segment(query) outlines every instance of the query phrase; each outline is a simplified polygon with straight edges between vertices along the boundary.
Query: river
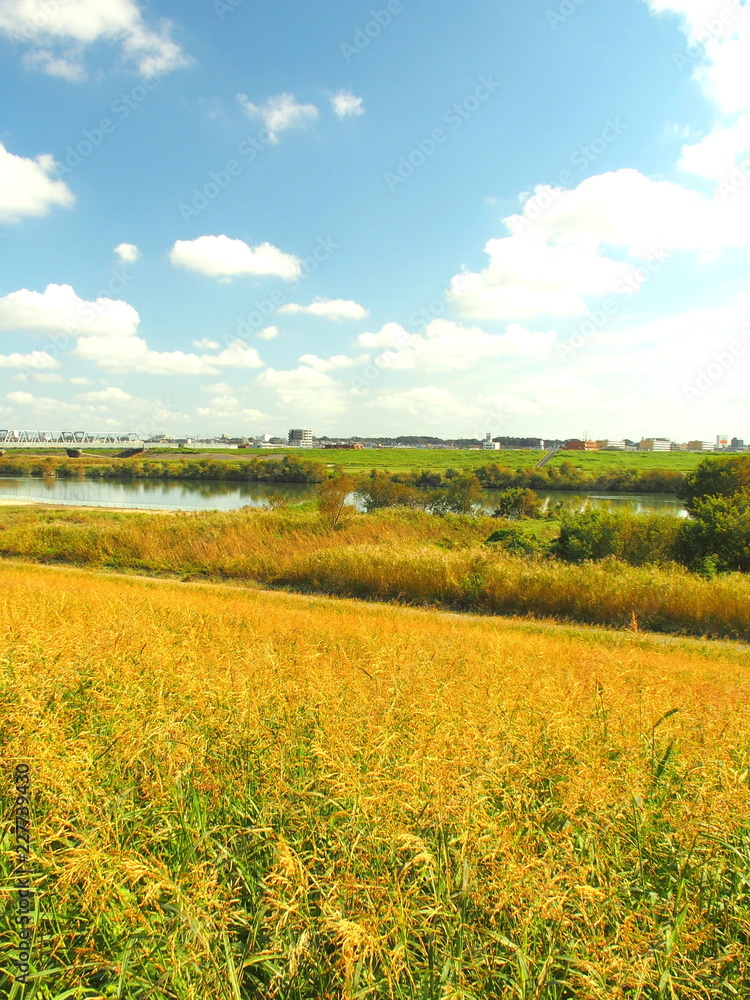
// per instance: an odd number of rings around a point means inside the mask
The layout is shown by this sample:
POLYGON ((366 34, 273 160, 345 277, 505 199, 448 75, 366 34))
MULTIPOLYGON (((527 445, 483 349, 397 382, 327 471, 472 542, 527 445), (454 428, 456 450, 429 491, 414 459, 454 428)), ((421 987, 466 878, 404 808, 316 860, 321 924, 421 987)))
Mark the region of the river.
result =
MULTIPOLYGON (((0 482, 0 499, 42 501, 55 504, 69 505, 176 510, 234 510, 245 506, 260 507, 273 495, 283 496, 291 503, 298 503, 314 497, 315 487, 307 484, 270 484, 217 481, 113 480, 75 480, 60 478, 21 478, 1 477, 0 482)), ((682 516, 686 514, 681 500, 670 494, 595 494, 587 497, 595 504, 610 504, 614 509, 631 505, 638 512, 656 511, 682 516)), ((546 507, 561 500, 569 500, 577 494, 567 492, 548 492, 539 494, 546 507)), ((496 491, 484 491, 483 508, 488 512, 493 510, 496 491)))

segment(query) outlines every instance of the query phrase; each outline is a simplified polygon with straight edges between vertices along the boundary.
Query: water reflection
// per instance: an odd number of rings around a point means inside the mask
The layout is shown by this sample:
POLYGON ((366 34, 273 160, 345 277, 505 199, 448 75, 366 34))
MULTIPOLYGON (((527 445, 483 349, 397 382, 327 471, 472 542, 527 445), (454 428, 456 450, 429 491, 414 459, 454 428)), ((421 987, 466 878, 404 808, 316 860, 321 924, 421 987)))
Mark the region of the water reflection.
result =
MULTIPOLYGON (((98 480, 51 478, 4 478, 0 480, 0 497, 6 499, 44 500, 48 502, 70 505, 117 506, 151 509, 204 509, 230 510, 246 506, 261 507, 273 496, 281 496, 293 505, 315 497, 314 485, 286 483, 270 484, 226 481, 98 480)), ((666 494, 597 494, 589 496, 559 491, 539 493, 545 510, 562 501, 583 505, 588 499, 596 505, 610 505, 614 510, 630 506, 637 512, 659 512, 685 516, 684 504, 674 496, 666 494)), ((490 514, 495 508, 499 491, 487 490, 482 496, 482 508, 490 514)))

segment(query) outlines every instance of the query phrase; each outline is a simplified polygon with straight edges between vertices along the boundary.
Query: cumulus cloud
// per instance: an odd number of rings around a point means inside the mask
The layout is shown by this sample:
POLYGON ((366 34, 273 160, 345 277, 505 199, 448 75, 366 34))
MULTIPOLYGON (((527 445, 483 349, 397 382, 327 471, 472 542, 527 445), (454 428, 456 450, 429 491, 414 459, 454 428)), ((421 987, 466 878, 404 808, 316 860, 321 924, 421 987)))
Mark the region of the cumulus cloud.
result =
POLYGON ((351 367, 369 362, 369 355, 362 355, 358 357, 352 358, 340 354, 333 356, 328 359, 323 359, 313 354, 305 354, 298 359, 300 363, 317 371, 322 372, 351 367))
POLYGON ((586 297, 610 294, 619 290, 625 295, 628 288, 626 280, 633 272, 632 266, 576 247, 549 246, 542 241, 511 237, 490 240, 484 248, 490 259, 488 267, 477 273, 467 272, 454 276, 446 297, 463 317, 490 320, 527 320, 539 315, 561 316, 586 313, 586 297))
POLYGON ((113 251, 122 263, 134 263, 141 257, 141 253, 138 247, 133 244, 125 243, 120 243, 113 251))
POLYGON ((60 363, 47 353, 40 351, 36 351, 27 354, 15 353, 8 355, 0 355, 0 368, 11 369, 52 369, 60 367, 60 363))
POLYGON ((0 330, 31 331, 46 333, 67 333, 77 335, 128 336, 136 332, 139 324, 139 315, 133 307, 122 301, 102 297, 90 302, 79 298, 71 286, 51 284, 41 293, 25 289, 10 293, 0 299, 0 330))
POLYGON ((246 94, 238 94, 238 101, 248 116, 262 121, 269 134, 269 141, 273 144, 277 144, 280 140, 279 136, 284 132, 293 129, 304 129, 317 120, 320 111, 314 104, 304 104, 297 102, 293 94, 285 92, 271 97, 263 105, 258 105, 250 101, 246 94))
POLYGON ((49 154, 43 154, 34 159, 25 158, 11 153, 0 143, 0 221, 14 223, 26 216, 44 216, 53 206, 71 207, 74 202, 73 194, 64 182, 53 178, 56 163, 49 154))
POLYGON ((164 18, 155 24, 146 22, 140 5, 134 0, 62 0, 52 3, 46 0, 4 0, 0 5, 0 34, 26 48, 25 60, 26 66, 75 82, 86 79, 86 47, 102 43, 117 45, 125 58, 133 62, 143 77, 150 78, 188 65, 190 61, 172 37, 172 24, 164 18))
POLYGON ((720 3, 715 0, 644 0, 654 13, 674 14, 680 17, 689 45, 685 58, 690 60, 697 59, 694 77, 724 114, 737 114, 750 108, 750 7, 736 0, 720 3))
POLYGON ((462 316, 476 319, 525 320, 540 315, 584 315, 587 298, 631 294, 644 282, 638 262, 663 262, 677 249, 710 255, 730 246, 750 246, 750 201, 718 191, 716 199, 708 199, 696 191, 668 181, 655 181, 630 168, 588 177, 575 188, 569 190, 541 185, 524 198, 521 211, 502 220, 513 235, 490 240, 484 248, 491 261, 483 271, 461 273, 453 278, 447 297, 462 316))
POLYGON ((389 323, 376 333, 364 333, 357 338, 358 346, 386 350, 375 359, 379 367, 397 370, 416 369, 428 371, 449 371, 469 369, 484 361, 505 357, 542 356, 549 353, 556 339, 556 332, 536 332, 515 324, 510 325, 505 333, 500 335, 487 333, 478 327, 466 327, 451 321, 439 319, 430 323, 422 334, 411 334, 398 324, 389 323))
POLYGON ((231 344, 217 356, 211 359, 214 365, 236 368, 255 368, 262 367, 263 363, 258 354, 257 350, 251 347, 247 347, 243 342, 238 341, 231 344))
POLYGON ((286 280, 294 280, 301 275, 301 264, 297 257, 284 253, 267 242, 252 248, 242 240, 221 236, 204 236, 188 241, 176 241, 170 253, 171 264, 213 277, 231 277, 241 275, 276 276, 286 280))
POLYGON ((684 145, 681 152, 680 166, 691 173, 710 179, 725 179, 739 157, 743 154, 750 152, 750 114, 745 114, 729 127, 718 127, 698 142, 684 145))
POLYGON ((261 339, 268 340, 274 339, 279 336, 280 332, 276 326, 270 326, 265 328, 257 333, 257 337, 261 339))
POLYGON ((341 120, 350 117, 356 117, 362 115, 365 111, 362 98, 358 97, 347 91, 341 90, 334 95, 331 99, 332 108, 336 116, 341 120))
POLYGON ((82 402, 95 403, 123 403, 131 401, 133 398, 130 394, 118 387, 109 387, 102 390, 97 390, 86 393, 78 394, 76 398, 82 402))
POLYGON ((256 381, 256 386, 272 390, 278 402, 285 407, 296 408, 303 412, 313 410, 317 412, 342 412, 345 406, 341 387, 329 375, 302 364, 297 369, 287 370, 277 370, 270 368, 261 373, 256 381))
POLYGON ((281 306, 277 312, 284 314, 307 314, 325 318, 338 322, 345 320, 359 320, 367 317, 370 313, 356 302, 350 300, 317 298, 310 305, 304 306, 300 304, 291 303, 281 306))
POLYGON ((222 346, 218 342, 205 338, 192 341, 192 346, 202 350, 218 350, 222 346))

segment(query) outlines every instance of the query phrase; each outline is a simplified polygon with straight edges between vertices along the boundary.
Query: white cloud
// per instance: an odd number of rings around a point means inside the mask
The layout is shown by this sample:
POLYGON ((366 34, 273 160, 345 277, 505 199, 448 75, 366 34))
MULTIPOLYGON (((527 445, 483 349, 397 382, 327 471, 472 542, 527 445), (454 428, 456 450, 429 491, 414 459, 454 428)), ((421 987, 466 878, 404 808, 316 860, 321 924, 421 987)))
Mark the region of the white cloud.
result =
POLYGON ((745 114, 729 127, 718 127, 698 142, 683 146, 681 154, 680 166, 693 174, 712 179, 721 179, 727 177, 739 156, 750 151, 750 114, 745 114))
POLYGON ((56 165, 54 160, 49 154, 43 154, 33 160, 12 154, 0 143, 0 222, 17 222, 25 216, 42 216, 48 213, 53 206, 71 207, 75 200, 71 191, 63 181, 54 179, 53 175, 56 165))
POLYGON ((29 368, 40 370, 43 369, 52 369, 60 367, 60 363, 44 351, 36 351, 28 354, 15 353, 8 355, 0 355, 0 368, 12 369, 29 368))
POLYGON ((22 405, 29 405, 35 401, 35 397, 31 393, 20 391, 14 391, 6 394, 6 400, 12 403, 22 405))
POLYGON ((277 276, 287 280, 294 280, 301 275, 301 265, 297 257, 284 253, 267 242, 253 248, 241 240, 221 236, 203 236, 190 241, 176 241, 170 253, 170 260, 174 266, 180 266, 213 277, 229 277, 238 275, 277 276))
POLYGON ((592 251, 571 247, 550 246, 540 241, 515 236, 490 240, 484 248, 491 261, 486 269, 477 273, 462 273, 454 277, 446 297, 462 316, 476 319, 527 320, 539 315, 561 316, 586 313, 585 297, 614 293, 622 283, 621 293, 628 291, 624 281, 633 271, 633 267, 599 255, 592 251))
POLYGON ((215 365, 224 366, 235 368, 255 368, 262 367, 263 363, 258 354, 255 348, 247 347, 241 342, 238 341, 231 344, 217 356, 211 359, 215 365))
POLYGON ((184 375, 217 374, 216 361, 209 356, 185 353, 181 351, 161 352, 150 349, 146 341, 139 337, 131 336, 93 336, 80 339, 73 353, 80 359, 91 362, 110 372, 138 372, 155 375, 184 375))
POLYGON ((503 219, 511 232, 563 246, 572 246, 594 253, 607 246, 620 247, 637 256, 645 256, 653 249, 709 249, 735 242, 748 241, 748 233, 741 233, 732 216, 694 191, 671 182, 651 180, 636 170, 628 168, 589 177, 574 189, 568 190, 539 186, 525 204, 522 213, 503 219))
POLYGON ((100 298, 94 301, 87 301, 78 297, 70 285, 50 285, 41 293, 22 289, 0 298, 0 330, 34 331, 46 333, 56 333, 65 332, 80 335, 106 336, 111 335, 127 337, 137 330, 139 323, 139 315, 133 307, 122 301, 100 298))
POLYGON ((222 367, 241 368, 257 368, 263 365, 255 349, 245 347, 240 343, 233 344, 218 355, 186 353, 182 351, 157 351, 150 348, 143 338, 132 336, 99 336, 80 338, 73 354, 110 372, 138 372, 155 375, 188 375, 217 374, 222 367))
POLYGON ((326 360, 312 354, 305 354, 298 359, 301 364, 322 372, 351 367, 369 362, 369 355, 362 355, 355 358, 351 358, 344 355, 336 355, 326 360))
POLYGON ((218 350, 222 346, 218 342, 205 338, 192 341, 192 345, 197 348, 203 350, 218 350))
POLYGON ((465 402, 446 388, 428 385, 413 388, 399 392, 381 394, 365 405, 370 409, 393 411, 401 416, 407 415, 421 419, 429 426, 440 426, 445 419, 446 414, 451 414, 452 419, 459 418, 477 421, 481 415, 481 409, 475 404, 465 402))
POLYGON ((362 98, 358 97, 347 91, 342 90, 336 93, 331 99, 331 104, 334 112, 337 117, 342 120, 348 117, 356 117, 362 115, 365 111, 362 98))
POLYGON ((344 320, 360 320, 368 316, 369 312, 356 302, 350 300, 317 298, 308 306, 292 303, 281 306, 277 312, 284 314, 307 314, 325 318, 338 322, 344 320))
POLYGON ((134 263, 141 257, 141 253, 138 247, 133 244, 125 243, 120 243, 114 250, 114 252, 122 263, 134 263))
POLYGON ((134 0, 3 0, 0 4, 0 33, 14 42, 27 46, 25 61, 28 66, 75 82, 86 78, 85 47, 104 42, 119 45, 124 56, 135 63, 140 74, 148 78, 166 73, 189 64, 189 60, 172 37, 172 24, 163 18, 157 25, 149 25, 144 20, 141 8, 134 0))
POLYGON ((296 128, 305 128, 317 120, 320 111, 315 105, 298 103, 293 94, 285 92, 269 98, 263 105, 256 105, 248 99, 247 95, 238 94, 238 100, 245 111, 250 117, 262 120, 269 134, 269 141, 274 144, 278 144, 280 134, 285 131, 296 128))
POLYGON ((521 212, 502 220, 513 235, 488 241, 485 250, 491 260, 486 270, 455 275, 447 297, 462 316, 478 319, 527 319, 539 315, 583 315, 586 311, 586 298, 632 294, 644 280, 636 264, 643 259, 652 271, 678 249, 709 255, 730 246, 750 246, 750 200, 719 188, 715 201, 706 198, 696 191, 668 181, 655 181, 630 168, 588 177, 572 190, 539 185, 531 195, 525 195, 521 212), (614 259, 616 253, 631 260, 614 259))
POLYGON ((78 394, 76 398, 81 402, 90 403, 123 403, 132 401, 133 397, 128 393, 118 387, 109 387, 102 390, 97 390, 86 393, 78 394))
POLYGON ((85 377, 81 376, 78 376, 70 378, 70 384, 75 385, 79 385, 83 386, 92 384, 91 380, 85 377))
POLYGON ((300 411, 323 412, 342 412, 345 408, 341 387, 328 375, 307 366, 301 366, 292 370, 276 370, 269 368, 260 375, 256 381, 257 386, 273 390, 277 400, 283 407, 296 408, 300 411))
POLYGON ((750 7, 736 0, 645 0, 650 9, 656 13, 670 13, 679 16, 690 46, 683 55, 687 62, 703 55, 696 66, 694 76, 706 93, 725 114, 737 114, 750 108, 750 7))
POLYGON ((280 332, 276 326, 270 326, 262 330, 257 333, 257 337, 264 340, 269 340, 274 339, 279 336, 280 332))
POLYGON ((502 335, 489 334, 477 327, 465 327, 447 320, 439 319, 430 323, 423 334, 410 334, 397 324, 387 324, 378 333, 366 333, 359 336, 356 343, 363 347, 383 347, 387 349, 376 360, 380 367, 397 370, 416 369, 430 371, 452 371, 472 368, 484 361, 494 358, 531 356, 538 357, 549 353, 556 339, 556 332, 535 332, 512 323, 502 335))

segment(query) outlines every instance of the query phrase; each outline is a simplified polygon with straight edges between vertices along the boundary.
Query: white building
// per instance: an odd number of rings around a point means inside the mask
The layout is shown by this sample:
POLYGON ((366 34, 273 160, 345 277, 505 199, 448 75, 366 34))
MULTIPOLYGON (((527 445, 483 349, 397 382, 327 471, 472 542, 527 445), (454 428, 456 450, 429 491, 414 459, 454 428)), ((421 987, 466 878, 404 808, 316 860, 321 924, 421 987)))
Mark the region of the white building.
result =
POLYGON ((312 429, 290 429, 288 433, 288 444, 291 446, 306 448, 312 448, 313 444, 312 429))

